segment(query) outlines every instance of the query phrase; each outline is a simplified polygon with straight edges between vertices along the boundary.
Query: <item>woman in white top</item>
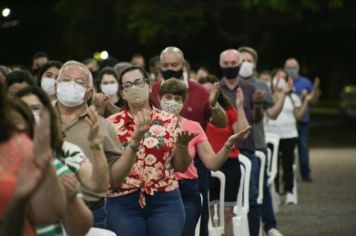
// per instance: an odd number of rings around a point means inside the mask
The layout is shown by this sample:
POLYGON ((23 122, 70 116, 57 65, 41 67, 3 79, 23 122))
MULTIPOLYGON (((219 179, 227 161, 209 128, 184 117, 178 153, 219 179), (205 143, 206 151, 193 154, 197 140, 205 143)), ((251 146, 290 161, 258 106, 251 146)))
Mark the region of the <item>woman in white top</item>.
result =
MULTIPOLYGON (((311 97, 307 95, 303 101, 291 89, 284 102, 283 108, 280 114, 276 120, 269 119, 266 115, 264 120, 265 130, 266 133, 273 133, 280 136, 280 141, 278 153, 279 159, 278 163, 282 163, 284 193, 286 193, 286 204, 296 204, 292 194, 293 192, 293 181, 294 175, 293 171, 294 157, 294 151, 297 141, 298 135, 296 123, 297 120, 301 119, 306 110, 311 97)), ((291 78, 288 78, 287 72, 282 69, 277 69, 272 79, 273 89, 276 97, 280 96, 282 92, 287 91, 286 86, 293 87, 293 82, 291 78)), ((276 183, 277 191, 279 190, 279 175, 277 171, 276 183)))

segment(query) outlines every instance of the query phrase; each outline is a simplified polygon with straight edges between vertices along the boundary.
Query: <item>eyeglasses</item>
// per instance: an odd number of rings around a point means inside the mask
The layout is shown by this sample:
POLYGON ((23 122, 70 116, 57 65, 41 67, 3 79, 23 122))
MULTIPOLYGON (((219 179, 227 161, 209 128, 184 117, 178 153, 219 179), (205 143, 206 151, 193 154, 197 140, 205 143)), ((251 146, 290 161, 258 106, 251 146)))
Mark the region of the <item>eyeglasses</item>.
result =
POLYGON ((133 86, 143 88, 147 80, 146 78, 139 78, 141 79, 137 79, 132 82, 126 82, 122 83, 122 86, 123 90, 127 91, 128 90, 132 88, 133 86))

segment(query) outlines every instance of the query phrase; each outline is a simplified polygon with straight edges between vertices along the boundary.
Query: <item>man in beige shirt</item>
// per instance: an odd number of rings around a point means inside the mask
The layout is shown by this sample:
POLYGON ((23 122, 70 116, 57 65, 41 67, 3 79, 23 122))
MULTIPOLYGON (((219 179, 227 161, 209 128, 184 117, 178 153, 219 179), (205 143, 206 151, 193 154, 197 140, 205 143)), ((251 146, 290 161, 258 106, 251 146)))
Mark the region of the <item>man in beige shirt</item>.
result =
POLYGON ((63 65, 59 73, 57 83, 57 97, 58 101, 55 105, 59 115, 64 139, 79 146, 92 164, 92 168, 87 170, 86 177, 91 179, 88 186, 81 185, 84 196, 84 200, 94 213, 96 226, 105 219, 100 219, 106 196, 106 191, 109 185, 109 181, 123 181, 129 172, 135 160, 136 156, 134 151, 130 149, 124 151, 111 124, 106 121, 103 117, 98 116, 92 107, 88 108, 87 102, 92 96, 94 92, 92 75, 88 69, 81 63, 74 61, 69 61, 63 65))

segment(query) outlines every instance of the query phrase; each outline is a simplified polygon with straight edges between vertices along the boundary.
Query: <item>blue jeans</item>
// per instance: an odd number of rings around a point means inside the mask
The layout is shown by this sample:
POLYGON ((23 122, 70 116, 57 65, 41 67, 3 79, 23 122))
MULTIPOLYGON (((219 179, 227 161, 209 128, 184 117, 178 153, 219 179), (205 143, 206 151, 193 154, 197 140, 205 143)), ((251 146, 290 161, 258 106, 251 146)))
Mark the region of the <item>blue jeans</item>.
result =
POLYGON ((209 214, 209 204, 208 199, 209 185, 210 179, 211 173, 210 175, 210 170, 207 169, 200 159, 198 155, 196 155, 194 159, 196 168, 197 168, 198 172, 198 179, 200 192, 202 195, 203 199, 203 203, 201 212, 200 231, 200 236, 208 236, 209 234, 208 230, 209 214))
MULTIPOLYGON (((266 160, 264 179, 264 183, 263 192, 264 193, 263 202, 261 206, 261 215, 262 221, 264 224, 264 229, 266 233, 271 229, 277 227, 275 215, 273 210, 271 194, 270 193, 269 188, 267 184, 268 178, 267 172, 268 168, 268 164, 266 160)), ((262 151, 265 155, 267 158, 267 148, 262 148, 264 149, 259 149, 259 151, 262 151)))
POLYGON ((259 163, 258 159, 255 155, 254 152, 244 150, 240 150, 241 154, 246 155, 244 156, 248 157, 251 162, 251 176, 250 180, 249 199, 249 209, 248 218, 249 224, 250 236, 257 236, 259 235, 259 231, 261 214, 261 206, 257 204, 258 193, 259 189, 259 163))
POLYGON ((199 219, 199 217, 201 213, 202 204, 199 190, 198 180, 196 179, 194 180, 180 180, 179 183, 179 188, 183 202, 185 210, 186 219, 183 232, 182 235, 185 236, 194 236, 195 232, 196 225, 199 219))
POLYGON ((309 123, 303 122, 298 122, 298 136, 299 134, 298 141, 298 150, 299 158, 300 170, 302 178, 306 178, 310 175, 309 158, 309 149, 308 145, 309 141, 309 123))
POLYGON ((114 197, 108 197, 106 205, 107 217, 107 229, 112 231, 121 236, 134 236, 138 235, 143 236, 180 236, 182 233, 185 221, 185 214, 183 205, 179 190, 177 189, 170 192, 157 192, 152 196, 146 195, 146 201, 147 205, 143 208, 140 207, 138 203, 139 199, 139 191, 122 196, 114 197))
POLYGON ((105 205, 93 211, 94 221, 93 227, 99 228, 106 229, 106 212, 105 205))

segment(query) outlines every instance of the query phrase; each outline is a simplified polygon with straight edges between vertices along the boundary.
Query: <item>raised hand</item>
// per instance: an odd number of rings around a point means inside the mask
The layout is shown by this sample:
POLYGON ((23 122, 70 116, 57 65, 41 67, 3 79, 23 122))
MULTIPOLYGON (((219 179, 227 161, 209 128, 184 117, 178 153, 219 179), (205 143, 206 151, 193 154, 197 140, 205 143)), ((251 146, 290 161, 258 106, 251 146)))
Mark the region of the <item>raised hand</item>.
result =
POLYGON ((105 111, 109 103, 109 98, 102 93, 95 93, 93 96, 93 103, 95 106, 97 110, 100 114, 103 114, 105 111))
POLYGON ((192 139, 198 135, 195 133, 190 133, 187 131, 182 131, 177 134, 177 139, 176 144, 180 146, 187 146, 192 139))
POLYGON ((149 130, 151 121, 151 112, 146 109, 145 109, 141 112, 142 111, 137 112, 136 117, 135 115, 134 120, 136 127, 134 131, 131 139, 136 142, 139 143, 142 138, 147 131, 149 130))
POLYGON ((292 92, 293 88, 293 80, 291 79, 289 79, 283 89, 283 92, 286 94, 288 94, 292 92))
POLYGON ((253 103, 260 104, 264 101, 265 97, 265 91, 257 89, 253 95, 252 99, 253 101, 253 103))
POLYGON ((227 141, 228 145, 230 146, 236 142, 236 141, 241 140, 247 138, 247 137, 251 131, 252 130, 252 126, 250 126, 245 129, 237 133, 230 136, 227 141))
POLYGON ((44 169, 45 168, 49 165, 50 161, 52 158, 52 150, 50 141, 51 141, 50 123, 50 119, 49 114, 47 109, 43 109, 41 113, 41 116, 39 125, 37 125, 35 129, 33 150, 34 158, 34 162, 36 166, 40 169, 44 169))
POLYGON ((210 106, 214 107, 216 105, 220 92, 220 86, 218 82, 217 82, 213 84, 212 87, 210 91, 209 98, 209 102, 210 106))
POLYGON ((242 106, 244 101, 244 95, 242 89, 239 87, 236 92, 236 97, 235 101, 236 107, 242 106))
POLYGON ((90 128, 88 136, 88 141, 93 143, 98 136, 99 130, 98 115, 96 111, 95 106, 90 106, 88 109, 87 117, 85 117, 85 119, 88 123, 90 128))
POLYGON ((67 199, 68 202, 72 202, 76 197, 76 195, 79 190, 80 183, 79 182, 74 174, 63 174, 65 175, 61 176, 59 180, 63 187, 64 187, 67 199))

